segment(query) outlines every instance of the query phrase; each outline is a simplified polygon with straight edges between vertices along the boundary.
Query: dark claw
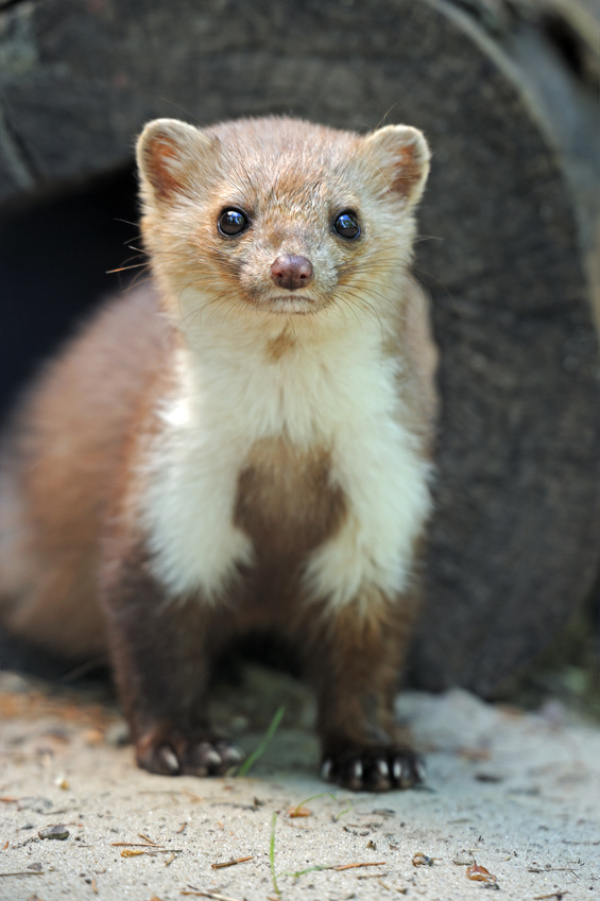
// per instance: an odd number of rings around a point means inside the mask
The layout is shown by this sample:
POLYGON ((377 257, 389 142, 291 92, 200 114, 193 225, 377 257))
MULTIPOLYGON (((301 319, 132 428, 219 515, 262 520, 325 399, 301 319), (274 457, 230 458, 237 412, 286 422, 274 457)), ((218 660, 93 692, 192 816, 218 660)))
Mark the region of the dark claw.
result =
POLYGON ((217 744, 216 748, 223 762, 229 767, 238 765, 244 760, 244 752, 240 747, 233 743, 222 741, 217 744))
POLYGON ((220 738, 208 737, 204 739, 185 739, 180 736, 161 734, 148 735, 138 742, 137 751, 138 764, 149 771, 163 775, 194 775, 200 777, 225 774, 231 767, 240 763, 244 756, 240 748, 236 745, 220 738))
POLYGON ((197 744, 190 749, 189 758, 189 766, 184 768, 185 773, 201 776, 212 775, 224 775, 231 767, 240 763, 244 756, 242 750, 236 745, 223 740, 213 741, 204 741, 197 744))
POLYGON ((390 789, 392 785, 392 779, 388 762, 382 757, 378 757, 373 763, 370 774, 369 785, 369 789, 373 791, 385 791, 390 789))
POLYGON ((426 765, 424 759, 419 756, 416 756, 414 764, 415 766, 415 772, 417 779, 417 784, 423 784, 426 780, 427 770, 426 765))
POLYGON ((400 788, 408 788, 415 784, 419 781, 416 773, 415 760, 405 760, 401 761, 401 775, 398 783, 400 788))
POLYGON ((332 781, 332 774, 333 764, 331 758, 327 758, 322 761, 321 776, 321 780, 328 782, 332 781))
POLYGON ((201 777, 217 772, 221 762, 221 757, 216 751, 211 743, 206 740, 190 745, 185 753, 184 772, 201 777))
POLYGON ((408 749, 391 746, 381 747, 349 748, 329 755, 323 759, 321 777, 326 781, 333 782, 353 791, 368 791, 379 792, 394 789, 406 789, 421 783, 425 777, 424 763, 418 755, 408 749))
POLYGON ((156 760, 159 768, 159 772, 170 775, 177 775, 180 771, 180 765, 177 757, 172 748, 166 745, 162 745, 156 752, 156 760))

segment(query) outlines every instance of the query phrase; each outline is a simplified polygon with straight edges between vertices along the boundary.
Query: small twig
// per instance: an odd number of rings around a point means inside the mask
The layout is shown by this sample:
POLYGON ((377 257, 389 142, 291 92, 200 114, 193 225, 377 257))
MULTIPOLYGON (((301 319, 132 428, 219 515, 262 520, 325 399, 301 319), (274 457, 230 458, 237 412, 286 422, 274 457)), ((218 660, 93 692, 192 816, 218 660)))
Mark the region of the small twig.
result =
MULTIPOLYGON (((205 801, 204 797, 198 795, 194 793, 189 789, 185 788, 183 792, 191 801, 197 803, 205 801)), ((177 794, 174 791, 173 794, 177 794)))
POLYGON ((571 867, 555 867, 552 866, 548 867, 541 868, 531 867, 528 868, 528 872, 535 873, 562 872, 567 872, 572 874, 577 878, 579 878, 579 874, 571 867))
POLYGON ((143 855, 152 856, 163 853, 164 854, 172 854, 183 853, 183 849, 171 849, 146 847, 145 849, 128 849, 126 848, 121 851, 121 857, 130 857, 143 855))
POLYGON ((209 898, 215 901, 239 901, 239 899, 232 898, 218 893, 207 890, 205 891, 194 887, 190 885, 189 888, 192 891, 184 890, 180 891, 182 895, 191 895, 209 898))
POLYGON ((557 901, 562 901, 565 895, 569 894, 568 890, 558 890, 549 894, 534 896, 533 901, 546 901, 546 899, 557 899, 557 901))
POLYGON ((144 834, 138 833, 138 837, 140 837, 144 841, 149 844, 156 847, 162 847, 159 845, 147 836, 144 834))
POLYGON ((387 865, 387 862, 360 862, 356 863, 341 865, 336 865, 326 868, 338 871, 348 870, 348 869, 365 867, 378 866, 383 866, 387 865))
MULTIPOLYGON (((110 845, 115 847, 138 848, 143 848, 148 849, 149 846, 147 842, 142 843, 124 842, 115 842, 110 845)), ((163 847, 152 843, 151 847, 158 848, 163 847)))
POLYGON ((0 877, 5 877, 28 876, 40 876, 45 874, 45 871, 17 871, 13 872, 0 872, 0 877))
POLYGON ((242 863, 248 861, 253 860, 254 856, 246 856, 224 862, 214 863, 210 865, 214 869, 220 869, 225 868, 242 863))

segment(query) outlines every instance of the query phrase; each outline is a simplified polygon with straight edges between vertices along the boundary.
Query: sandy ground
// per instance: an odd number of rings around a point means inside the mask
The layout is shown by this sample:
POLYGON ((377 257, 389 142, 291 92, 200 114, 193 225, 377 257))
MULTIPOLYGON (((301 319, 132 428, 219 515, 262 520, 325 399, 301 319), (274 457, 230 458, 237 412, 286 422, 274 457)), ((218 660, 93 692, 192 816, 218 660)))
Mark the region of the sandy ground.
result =
POLYGON ((69 899, 168 901, 186 896, 242 901, 338 901, 405 897, 433 901, 462 901, 500 891, 499 898, 527 901, 535 899, 600 900, 600 729, 572 722, 561 705, 549 701, 536 715, 487 705, 459 689, 438 697, 410 692, 398 698, 398 711, 427 757, 429 777, 426 789, 377 795, 353 794, 324 785, 316 776, 318 752, 309 724, 313 715, 311 699, 293 680, 249 668, 243 689, 228 689, 215 701, 216 718, 232 727, 244 748, 255 748, 278 704, 286 703, 285 721, 248 777, 205 780, 151 776, 134 767, 131 747, 122 744, 125 730, 117 712, 99 688, 76 693, 5 672, 0 675, 0 898, 6 901, 51 901, 69 899), (469 868, 475 864, 489 871, 491 882, 469 879, 469 868), (42 838, 52 826, 63 838, 42 838))

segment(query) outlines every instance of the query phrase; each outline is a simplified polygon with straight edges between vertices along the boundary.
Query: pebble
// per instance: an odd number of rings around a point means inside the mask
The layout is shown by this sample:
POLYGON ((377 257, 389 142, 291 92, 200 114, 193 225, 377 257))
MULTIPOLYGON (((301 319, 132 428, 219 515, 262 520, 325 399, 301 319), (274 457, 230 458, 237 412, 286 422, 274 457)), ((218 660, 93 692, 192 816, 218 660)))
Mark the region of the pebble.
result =
POLYGON ((67 828, 63 825, 55 825, 43 829, 38 832, 39 839, 66 840, 70 834, 67 828))

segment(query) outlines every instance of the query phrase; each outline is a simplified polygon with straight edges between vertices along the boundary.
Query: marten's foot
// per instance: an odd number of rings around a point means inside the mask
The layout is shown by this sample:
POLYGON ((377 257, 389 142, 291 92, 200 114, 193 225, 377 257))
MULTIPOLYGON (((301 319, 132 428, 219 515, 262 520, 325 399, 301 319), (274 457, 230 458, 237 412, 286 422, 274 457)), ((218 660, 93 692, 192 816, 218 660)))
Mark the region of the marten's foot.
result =
POLYGON ((355 791, 367 791, 380 792, 395 789, 406 789, 422 783, 425 778, 425 767, 423 759, 417 754, 409 749, 395 745, 389 746, 368 747, 352 746, 324 755, 322 764, 321 777, 326 781, 335 783, 345 788, 355 791))
POLYGON ((233 742, 211 733, 190 738, 175 732, 162 729, 155 729, 142 737, 136 744, 136 758, 139 766, 153 773, 164 775, 192 775, 202 777, 223 775, 243 761, 244 752, 233 742))

